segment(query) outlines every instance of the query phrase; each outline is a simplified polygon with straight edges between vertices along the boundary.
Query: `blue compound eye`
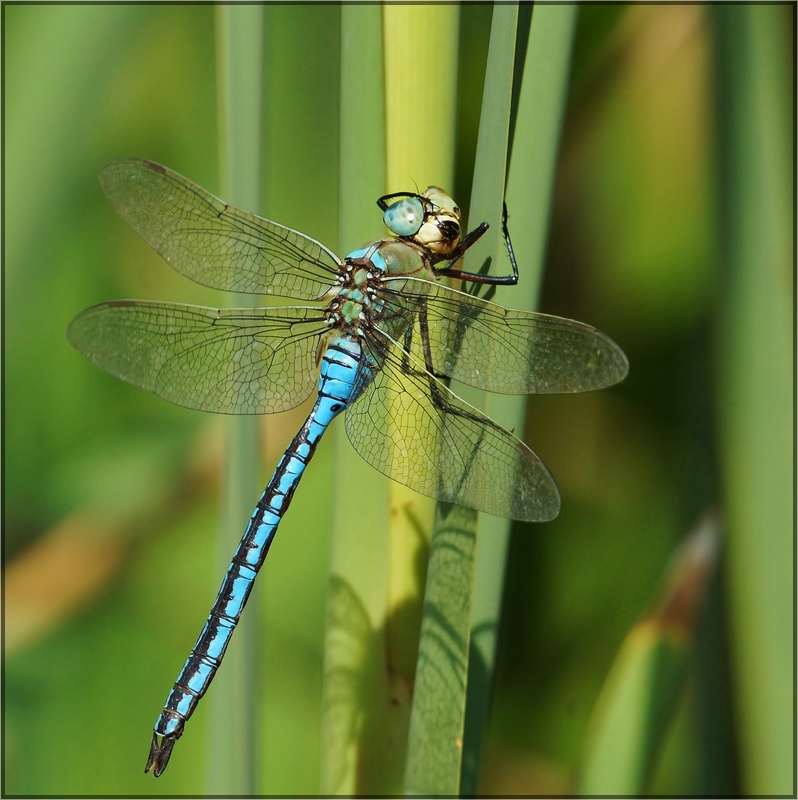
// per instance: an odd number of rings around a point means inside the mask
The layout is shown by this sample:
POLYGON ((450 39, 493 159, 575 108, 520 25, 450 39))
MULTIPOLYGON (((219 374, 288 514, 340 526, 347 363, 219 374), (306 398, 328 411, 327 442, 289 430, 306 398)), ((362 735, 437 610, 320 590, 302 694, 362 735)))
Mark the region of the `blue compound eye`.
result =
POLYGON ((424 221, 424 211, 421 201, 416 197, 405 197, 388 206, 383 217, 385 225, 396 235, 405 237, 415 235, 420 229, 424 221))

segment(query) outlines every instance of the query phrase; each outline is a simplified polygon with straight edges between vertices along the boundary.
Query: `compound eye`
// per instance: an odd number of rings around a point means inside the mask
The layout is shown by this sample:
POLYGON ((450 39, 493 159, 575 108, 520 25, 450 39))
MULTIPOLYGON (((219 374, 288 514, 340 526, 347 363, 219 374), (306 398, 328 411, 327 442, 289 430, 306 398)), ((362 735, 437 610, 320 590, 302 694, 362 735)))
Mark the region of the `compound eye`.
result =
POLYGON ((416 197, 405 197, 392 204, 385 210, 383 218, 385 224, 391 232, 398 236, 406 237, 415 235, 420 229, 424 221, 424 211, 421 201, 416 197))

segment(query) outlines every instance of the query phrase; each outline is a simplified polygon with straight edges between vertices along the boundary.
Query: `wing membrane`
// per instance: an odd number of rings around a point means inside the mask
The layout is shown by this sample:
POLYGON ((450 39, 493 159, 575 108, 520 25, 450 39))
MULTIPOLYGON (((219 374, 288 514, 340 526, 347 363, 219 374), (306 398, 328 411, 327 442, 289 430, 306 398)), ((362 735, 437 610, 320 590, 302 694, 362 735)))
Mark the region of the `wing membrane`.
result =
POLYGON ((153 392, 178 405, 205 411, 235 414, 271 413, 294 407, 311 394, 316 384, 316 355, 319 339, 328 330, 319 308, 295 307, 221 310, 180 304, 133 301, 116 301, 92 307, 78 315, 69 326, 67 338, 74 347, 99 367, 128 382, 153 392))
MULTIPOLYGON (((391 295, 398 289, 402 298, 390 297, 388 303, 407 305, 417 318, 425 312, 428 320, 429 348, 435 373, 481 389, 506 394, 540 394, 573 393, 603 388, 621 381, 628 373, 628 362, 625 355, 615 342, 593 327, 576 321, 548 315, 505 308, 437 283, 415 279, 398 279, 385 282, 391 295)), ((414 352, 423 361, 420 327, 417 320, 413 334, 414 352)))
POLYGON ((101 171, 99 178, 103 190, 120 214, 142 238, 160 254, 175 270, 201 284, 222 290, 256 294, 272 294, 306 300, 320 299, 329 290, 340 261, 330 250, 306 235, 228 204, 172 170, 144 160, 125 159, 111 163, 101 171))
POLYGON ((557 487, 544 464, 523 442, 459 398, 412 359, 403 358, 396 347, 385 356, 373 351, 361 368, 362 394, 347 411, 345 420, 348 437, 359 454, 372 466, 389 477, 427 496, 511 519, 540 521, 554 518, 559 513, 560 502, 557 487))

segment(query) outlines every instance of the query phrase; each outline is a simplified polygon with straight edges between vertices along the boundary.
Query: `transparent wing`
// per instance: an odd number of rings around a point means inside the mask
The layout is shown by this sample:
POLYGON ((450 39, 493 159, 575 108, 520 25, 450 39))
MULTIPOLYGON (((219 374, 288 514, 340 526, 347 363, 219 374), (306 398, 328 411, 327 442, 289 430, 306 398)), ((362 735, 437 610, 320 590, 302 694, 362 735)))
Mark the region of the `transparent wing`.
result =
POLYGON ((145 160, 126 159, 113 162, 100 171, 99 180, 105 194, 128 224, 177 271, 198 283, 222 290, 256 294, 272 294, 310 300, 323 297, 332 285, 340 260, 322 244, 303 234, 228 204, 182 176, 160 165, 145 160))
POLYGON ((414 353, 423 363, 421 316, 426 313, 431 362, 437 375, 449 377, 468 385, 494 392, 509 394, 548 394, 581 392, 603 388, 621 381, 628 373, 628 360, 619 346, 603 333, 584 323, 548 315, 511 309, 480 299, 437 283, 413 279, 386 280, 388 295, 398 291, 388 302, 408 306, 416 317, 412 337, 414 353))
POLYGON ((328 330, 319 309, 298 307, 219 310, 189 305, 135 301, 115 301, 87 309, 72 321, 67 332, 69 342, 97 366, 130 383, 153 392, 175 404, 198 410, 235 414, 273 413, 294 407, 311 394, 316 384, 316 355, 320 337, 328 330))
POLYGON ((411 359, 404 358, 395 346, 387 355, 380 355, 371 343, 372 348, 360 369, 361 395, 346 413, 346 432, 356 451, 370 464, 385 475, 427 496, 507 518, 530 521, 541 521, 556 518, 560 507, 559 493, 553 479, 542 461, 522 442, 489 418, 463 401, 411 359))

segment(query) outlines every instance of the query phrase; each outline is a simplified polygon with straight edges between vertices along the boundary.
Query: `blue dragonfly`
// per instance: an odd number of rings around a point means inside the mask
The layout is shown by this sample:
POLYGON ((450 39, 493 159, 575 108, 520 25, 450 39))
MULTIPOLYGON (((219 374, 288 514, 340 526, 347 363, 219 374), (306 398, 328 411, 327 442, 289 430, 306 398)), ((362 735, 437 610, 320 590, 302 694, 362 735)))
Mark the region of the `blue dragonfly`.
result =
POLYGON ((439 188, 386 195, 377 201, 390 234, 340 258, 322 244, 304 234, 228 204, 173 171, 149 161, 129 159, 112 162, 100 174, 101 186, 124 220, 177 271, 201 284, 226 291, 291 297, 311 304, 250 309, 215 309, 183 304, 122 300, 91 307, 72 320, 67 335, 71 344, 98 367, 183 407, 227 414, 273 413, 296 407, 316 390, 314 406, 278 464, 247 525, 208 618, 156 722, 145 771, 162 774, 185 725, 215 675, 281 519, 324 431, 344 409, 346 434, 357 452, 378 471, 426 496, 515 520, 544 521, 558 516, 560 493, 545 465, 521 440, 451 392, 448 379, 489 391, 511 394, 580 392, 609 386, 625 378, 629 366, 623 351, 603 333, 580 322, 507 308, 439 283, 444 275, 475 284, 514 284, 519 276, 504 218, 503 227, 514 274, 506 276, 468 273, 456 268, 458 260, 489 226, 485 222, 462 238, 459 207, 439 188))

